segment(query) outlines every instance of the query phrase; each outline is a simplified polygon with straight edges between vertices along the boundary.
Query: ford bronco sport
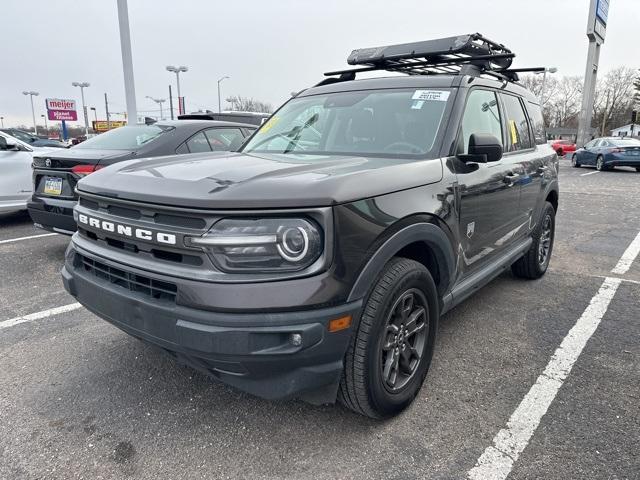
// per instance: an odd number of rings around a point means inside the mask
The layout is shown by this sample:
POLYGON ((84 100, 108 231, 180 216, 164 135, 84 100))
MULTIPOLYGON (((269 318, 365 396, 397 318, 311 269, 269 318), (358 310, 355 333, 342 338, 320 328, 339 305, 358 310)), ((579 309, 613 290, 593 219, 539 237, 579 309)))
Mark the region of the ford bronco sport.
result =
POLYGON ((79 228, 69 245, 62 274, 66 289, 92 312, 134 336, 157 345, 178 359, 248 393, 269 399, 298 397, 317 404, 338 400, 357 413, 377 418, 393 415, 409 405, 420 390, 432 357, 439 317, 506 269, 523 278, 536 279, 546 272, 553 248, 555 216, 558 206, 557 155, 546 142, 539 100, 517 83, 517 70, 510 68, 514 54, 501 45, 475 34, 410 44, 355 50, 347 61, 355 68, 326 74, 326 79, 289 100, 235 153, 215 153, 125 161, 96 172, 78 182, 79 203, 73 212, 79 228), (357 73, 381 70, 409 74, 356 80, 357 73))

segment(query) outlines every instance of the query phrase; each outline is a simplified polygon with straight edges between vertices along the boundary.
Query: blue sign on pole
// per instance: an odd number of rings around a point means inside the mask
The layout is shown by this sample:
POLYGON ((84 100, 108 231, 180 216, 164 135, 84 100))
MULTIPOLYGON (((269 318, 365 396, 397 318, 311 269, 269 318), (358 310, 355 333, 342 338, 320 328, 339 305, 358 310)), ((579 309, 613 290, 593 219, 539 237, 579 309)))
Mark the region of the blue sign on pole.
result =
POLYGON ((66 123, 64 120, 60 123, 62 123, 62 137, 65 142, 68 138, 68 135, 67 130, 66 123))
POLYGON ((608 18, 609 6, 610 0, 598 0, 596 11, 596 16, 603 24, 605 27, 607 24, 608 18))

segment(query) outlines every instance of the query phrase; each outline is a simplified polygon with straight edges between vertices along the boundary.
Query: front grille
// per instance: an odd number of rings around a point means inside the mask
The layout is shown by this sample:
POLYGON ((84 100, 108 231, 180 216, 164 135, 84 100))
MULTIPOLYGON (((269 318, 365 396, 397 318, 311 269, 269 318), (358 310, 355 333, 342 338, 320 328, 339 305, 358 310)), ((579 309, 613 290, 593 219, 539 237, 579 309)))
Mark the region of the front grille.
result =
POLYGON ((113 267, 80 254, 76 254, 76 268, 79 268, 106 282, 155 299, 175 303, 177 292, 177 286, 173 283, 161 281, 113 267))

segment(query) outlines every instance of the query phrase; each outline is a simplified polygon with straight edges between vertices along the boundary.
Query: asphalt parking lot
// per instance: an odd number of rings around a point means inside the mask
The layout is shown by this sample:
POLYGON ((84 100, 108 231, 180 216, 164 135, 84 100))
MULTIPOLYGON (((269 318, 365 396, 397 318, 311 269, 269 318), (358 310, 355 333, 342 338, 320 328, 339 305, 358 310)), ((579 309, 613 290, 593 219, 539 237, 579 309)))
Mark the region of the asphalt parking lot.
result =
POLYGON ((27 215, 0 215, 0 479, 105 479, 109 478, 166 479, 440 479, 493 478, 530 479, 640 479, 640 258, 634 260, 633 244, 640 231, 640 174, 629 168, 608 172, 570 168, 568 160, 561 160, 561 193, 554 254, 548 274, 538 282, 522 281, 506 273, 442 319, 433 365, 418 399, 403 415, 381 423, 354 415, 339 406, 316 407, 299 402, 266 402, 221 385, 130 337, 76 305, 63 289, 59 274, 68 238, 56 235, 25 238, 44 233, 33 228, 27 215))

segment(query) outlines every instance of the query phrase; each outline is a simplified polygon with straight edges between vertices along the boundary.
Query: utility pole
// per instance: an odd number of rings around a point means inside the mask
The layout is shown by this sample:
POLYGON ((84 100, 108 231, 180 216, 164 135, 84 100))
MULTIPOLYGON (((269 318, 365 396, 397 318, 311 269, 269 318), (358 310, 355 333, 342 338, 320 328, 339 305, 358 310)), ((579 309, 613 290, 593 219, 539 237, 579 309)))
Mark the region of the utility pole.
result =
POLYGON ((171 85, 168 86, 169 90, 169 100, 170 112, 171 120, 174 120, 173 104, 172 89, 171 85))
POLYGON ((34 128, 34 133, 37 137, 38 134, 37 131, 37 127, 35 113, 33 101, 33 97, 39 95, 39 92, 33 91, 25 91, 21 92, 26 96, 26 95, 30 96, 32 115, 33 122, 34 128))
POLYGON ((130 34, 127 0, 117 0, 118 16, 123 68, 125 92, 127 111, 127 123, 137 123, 137 113, 135 87, 130 34))
POLYGON ((105 104, 105 108, 107 124, 107 129, 110 130, 111 128, 110 116, 109 111, 107 95, 106 91, 104 94, 105 104))
POLYGON ((610 0, 590 0, 590 8, 587 29, 587 35, 589 42, 581 109, 580 113, 577 140, 577 147, 583 147, 589 140, 589 136, 591 129, 592 114, 594 101, 601 45, 604 43, 606 32, 610 0))

